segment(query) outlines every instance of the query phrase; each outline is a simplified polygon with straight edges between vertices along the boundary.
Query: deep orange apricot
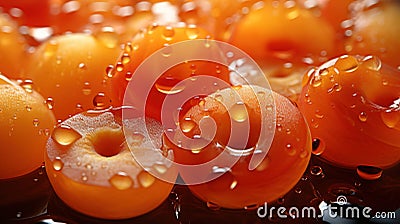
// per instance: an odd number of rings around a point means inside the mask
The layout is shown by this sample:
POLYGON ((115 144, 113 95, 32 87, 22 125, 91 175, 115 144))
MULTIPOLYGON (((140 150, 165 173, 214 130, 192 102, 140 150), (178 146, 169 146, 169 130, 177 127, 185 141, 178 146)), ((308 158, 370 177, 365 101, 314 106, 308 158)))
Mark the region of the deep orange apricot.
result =
POLYGON ((261 63, 269 58, 277 58, 287 60, 293 62, 296 58, 301 59, 308 56, 313 56, 317 57, 322 56, 331 55, 335 53, 335 40, 333 28, 325 21, 317 17, 310 11, 299 6, 293 1, 267 1, 261 5, 253 9, 246 15, 241 18, 233 28, 232 35, 229 42, 245 51, 257 61, 261 63))
POLYGON ((24 82, 19 85, 0 74, 0 94, 1 98, 0 103, 0 138, 2 145, 0 152, 0 179, 10 178, 23 175, 33 171, 41 166, 44 160, 45 145, 48 138, 55 125, 55 119, 53 114, 47 106, 42 96, 36 92, 28 82, 24 82))
POLYGON ((106 69, 109 64, 114 62, 118 56, 119 50, 119 45, 112 39, 105 37, 96 37, 86 34, 68 34, 54 37, 42 44, 36 51, 33 56, 27 71, 26 77, 31 78, 40 93, 46 98, 50 98, 53 103, 53 110, 57 119, 65 119, 74 114, 81 111, 97 107, 101 108, 110 106, 110 100, 107 91, 106 84, 106 69))
MULTIPOLYGON (((137 35, 131 42, 127 43, 116 64, 112 68, 109 74, 111 78, 111 89, 113 103, 117 106, 122 104, 126 88, 133 75, 138 67, 145 59, 158 50, 163 49, 163 54, 167 57, 173 57, 174 52, 170 52, 169 45, 182 41, 200 39, 209 39, 210 37, 206 31, 193 25, 187 25, 175 27, 171 26, 164 26, 152 25, 146 30, 137 35)), ((172 89, 177 83, 192 76, 201 75, 214 75, 226 81, 230 80, 227 75, 228 71, 227 67, 211 61, 198 61, 194 60, 192 61, 182 62, 169 69, 162 74, 159 74, 159 78, 155 82, 147 99, 146 110, 146 115, 154 118, 160 120, 161 113, 160 112, 163 100, 168 94, 168 90, 172 89)), ((159 63, 163 63, 161 60, 159 63)))
POLYGON ((162 129, 159 123, 153 120, 145 120, 138 118, 124 120, 124 125, 118 122, 119 119, 111 111, 101 113, 95 112, 78 114, 63 122, 55 129, 47 144, 47 153, 45 158, 47 174, 55 192, 67 205, 77 211, 90 216, 107 219, 125 219, 145 214, 160 205, 168 196, 174 183, 168 183, 154 177, 150 172, 156 172, 160 175, 173 175, 176 179, 176 172, 171 172, 161 151, 161 137, 162 129), (135 150, 137 157, 140 153, 145 156, 146 163, 142 166, 137 163, 130 150, 135 150), (148 135, 143 132, 147 126, 155 131, 148 135), (156 142, 154 147, 148 142, 156 142))
POLYGON ((400 72, 394 68, 381 63, 378 57, 373 56, 359 57, 344 55, 328 62, 305 75, 303 90, 298 102, 299 107, 310 125, 312 137, 318 139, 320 147, 315 148, 315 154, 319 154, 324 158, 336 165, 353 168, 360 166, 374 166, 380 168, 385 168, 396 164, 400 159, 399 125, 400 115, 399 111, 400 83, 400 72))
POLYGON ((211 205, 227 208, 240 209, 258 206, 264 203, 273 201, 287 193, 299 180, 306 168, 311 154, 311 138, 308 126, 300 112, 288 99, 278 94, 256 86, 244 86, 225 89, 204 98, 197 104, 191 107, 180 119, 180 126, 184 134, 189 138, 209 140, 210 142, 203 148, 199 148, 194 145, 190 145, 189 150, 171 142, 179 142, 185 147, 185 141, 181 139, 180 135, 175 135, 173 140, 164 142, 173 149, 176 162, 183 164, 197 165, 206 163, 225 153, 235 162, 232 167, 225 165, 226 160, 220 160, 199 172, 193 173, 184 169, 179 171, 184 181, 190 182, 195 176, 203 175, 211 177, 211 181, 193 185, 189 185, 190 190, 201 199, 211 205), (254 169, 250 170, 251 157, 259 155, 260 151, 267 150, 260 139, 260 129, 263 124, 261 119, 268 121, 272 120, 276 115, 276 127, 270 127, 264 122, 265 128, 275 129, 272 142, 266 155, 254 169), (204 119, 212 118, 216 123, 216 134, 210 139, 208 133, 210 128, 203 126, 204 119), (245 134, 233 136, 235 125, 249 121, 249 132, 242 130, 236 130, 245 134), (238 140, 246 140, 246 134, 248 134, 246 147, 237 148, 238 140), (241 97, 241 101, 235 101, 235 92, 241 97), (260 108, 265 106, 266 110, 260 108))
POLYGON ((400 54, 398 49, 400 49, 400 28, 397 24, 400 19, 400 5, 398 1, 386 0, 388 1, 357 1, 357 3, 353 5, 353 26, 349 28, 350 33, 347 39, 345 48, 349 54, 356 54, 365 55, 372 54, 378 56, 382 61, 382 62, 390 65, 396 67, 400 66, 400 62, 399 60, 400 54))
POLYGON ((0 14, 0 72, 6 75, 11 78, 21 78, 21 73, 24 68, 26 64, 26 60, 23 59, 26 58, 25 49, 27 47, 26 41, 20 33, 19 33, 17 24, 13 21, 11 19, 8 15, 4 14, 0 14))

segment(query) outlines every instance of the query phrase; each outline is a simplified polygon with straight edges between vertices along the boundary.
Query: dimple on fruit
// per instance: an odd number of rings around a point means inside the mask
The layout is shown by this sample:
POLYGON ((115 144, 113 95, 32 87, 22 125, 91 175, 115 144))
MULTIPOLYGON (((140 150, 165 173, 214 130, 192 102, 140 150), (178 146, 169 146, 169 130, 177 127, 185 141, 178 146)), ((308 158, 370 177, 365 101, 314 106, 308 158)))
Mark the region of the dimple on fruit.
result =
POLYGON ((17 82, 11 81, 4 76, 0 74, 0 94, 1 98, 0 103, 0 138, 2 146, 0 152, 0 179, 10 178, 26 174, 40 167, 44 160, 44 151, 46 142, 55 125, 55 119, 53 114, 48 108, 42 96, 35 91, 30 84, 29 80, 22 82, 18 86, 17 82))
POLYGON ((362 56, 343 55, 328 62, 316 69, 311 70, 305 77, 303 90, 298 102, 299 107, 309 123, 312 135, 318 143, 314 149, 314 154, 319 154, 324 158, 333 163, 343 167, 371 166, 382 168, 390 167, 398 162, 400 158, 400 143, 399 139, 400 115, 399 105, 400 95, 400 73, 396 69, 381 63, 380 59, 375 56, 362 56))
POLYGON ((174 184, 165 182, 153 176, 150 172, 156 172, 160 175, 176 176, 176 172, 171 171, 166 159, 161 153, 161 126, 157 121, 149 119, 135 118, 124 120, 123 123, 118 123, 121 119, 117 117, 118 111, 109 110, 105 112, 87 112, 76 115, 58 125, 54 130, 47 144, 47 151, 45 159, 48 177, 56 193, 67 205, 84 214, 98 218, 111 219, 121 219, 135 217, 151 211, 162 203, 167 198, 174 184), (135 155, 145 158, 146 163, 139 165, 132 155, 130 150, 135 150, 135 155), (153 130, 146 134, 146 128, 153 130))

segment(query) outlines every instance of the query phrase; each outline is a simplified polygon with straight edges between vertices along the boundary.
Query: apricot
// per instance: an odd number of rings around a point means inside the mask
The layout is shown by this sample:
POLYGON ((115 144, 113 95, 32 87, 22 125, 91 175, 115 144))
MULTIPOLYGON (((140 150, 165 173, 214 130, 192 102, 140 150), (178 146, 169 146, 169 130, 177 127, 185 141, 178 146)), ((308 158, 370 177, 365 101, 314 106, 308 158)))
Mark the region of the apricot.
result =
POLYGON ((115 40, 102 36, 94 36, 87 34, 68 34, 60 36, 56 36, 43 43, 34 53, 25 76, 33 80, 38 90, 44 97, 53 99, 53 110, 57 119, 65 119, 72 115, 85 110, 97 107, 101 108, 109 106, 111 103, 106 89, 107 84, 105 79, 107 66, 115 61, 118 56, 119 50, 119 46, 115 40))
POLYGON ((176 175, 176 172, 170 171, 166 158, 162 155, 161 146, 161 136, 162 130, 159 123, 150 119, 145 121, 141 118, 134 118, 121 121, 112 111, 104 112, 87 112, 76 115, 66 120, 55 128, 47 144, 47 153, 45 158, 47 174, 55 192, 67 205, 77 211, 90 216, 107 219, 123 219, 141 215, 152 210, 161 204, 168 196, 174 183, 165 182, 150 174, 155 171, 158 175, 165 176, 176 175), (147 161, 139 165, 135 158, 147 161), (136 158, 132 155, 131 150, 135 150, 136 158), (146 127, 154 131, 145 132, 146 127))
POLYGON ((29 82, 22 82, 19 86, 16 82, 12 82, 4 76, 0 74, 0 127, 0 138, 2 145, 0 152, 0 179, 10 178, 20 176, 31 172, 40 167, 44 160, 45 145, 48 138, 55 125, 55 119, 53 113, 49 109, 42 96, 34 90, 29 82))

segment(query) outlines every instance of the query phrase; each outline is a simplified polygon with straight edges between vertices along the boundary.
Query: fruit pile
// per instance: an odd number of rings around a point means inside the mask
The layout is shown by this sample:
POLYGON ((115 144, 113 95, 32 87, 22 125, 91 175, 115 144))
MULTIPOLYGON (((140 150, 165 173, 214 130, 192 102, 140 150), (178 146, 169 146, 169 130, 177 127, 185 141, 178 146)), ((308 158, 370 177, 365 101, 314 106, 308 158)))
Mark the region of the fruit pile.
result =
POLYGON ((0 141, 0 185, 44 169, 53 190, 64 203, 74 210, 91 217, 115 220, 138 217, 160 207, 178 185, 187 185, 191 194, 212 208, 232 209, 236 211, 257 209, 266 202, 275 203, 298 184, 314 158, 339 169, 355 170, 364 180, 378 180, 386 170, 396 166, 400 159, 400 48, 400 3, 394 0, 262 0, 172 0, 168 1, 90 0, 0 0, 0 141))

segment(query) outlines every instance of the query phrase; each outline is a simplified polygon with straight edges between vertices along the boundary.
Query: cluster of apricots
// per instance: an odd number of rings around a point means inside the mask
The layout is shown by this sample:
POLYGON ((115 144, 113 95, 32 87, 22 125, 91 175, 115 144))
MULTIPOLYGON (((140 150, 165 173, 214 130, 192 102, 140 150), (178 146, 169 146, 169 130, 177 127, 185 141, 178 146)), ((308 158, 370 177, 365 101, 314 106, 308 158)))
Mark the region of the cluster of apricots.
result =
MULTIPOLYGON (((355 170, 365 179, 378 179, 380 174, 369 176, 368 170, 383 170, 397 164, 400 159, 400 28, 400 2, 395 0, 171 0, 131 1, 127 0, 0 0, 0 166, 0 179, 14 178, 30 173, 45 163, 47 174, 54 191, 70 207, 89 216, 107 219, 122 219, 142 215, 156 208, 167 198, 179 174, 192 193, 209 205, 233 209, 251 209, 276 200, 293 188, 305 171, 312 155, 319 156, 331 164, 355 170), (175 50, 174 44, 200 40, 209 49, 217 49, 219 40, 243 51, 259 66, 263 79, 268 80, 268 87, 254 80, 249 83, 238 82, 235 72, 252 75, 255 69, 239 58, 232 67, 217 61, 196 58, 182 61, 161 71, 156 78, 151 73, 171 60, 195 55, 200 49, 193 47, 184 52, 175 50), (182 91, 182 82, 201 80, 202 76, 217 80, 207 94, 194 92, 179 106, 171 110, 166 100, 182 91), (150 68, 143 68, 142 64, 156 53, 165 57, 154 62, 150 68), (145 105, 141 115, 126 97, 145 105), (133 83, 147 89, 131 92, 128 87, 133 83), (183 168, 200 166, 211 162, 215 162, 199 171, 183 168), (175 127, 164 124, 164 120, 174 120, 175 127), (139 69, 150 75, 137 77, 139 69), (196 183, 195 178, 207 180, 196 183)), ((225 52, 217 57, 228 61, 234 56, 232 52, 225 52)))

